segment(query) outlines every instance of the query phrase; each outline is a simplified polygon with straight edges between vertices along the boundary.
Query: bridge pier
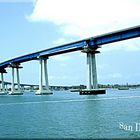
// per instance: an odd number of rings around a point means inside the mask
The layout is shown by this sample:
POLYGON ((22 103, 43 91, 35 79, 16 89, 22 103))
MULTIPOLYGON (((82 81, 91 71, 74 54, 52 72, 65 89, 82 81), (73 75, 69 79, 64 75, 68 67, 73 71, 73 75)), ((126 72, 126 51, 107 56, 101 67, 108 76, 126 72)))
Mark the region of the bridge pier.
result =
POLYGON ((24 86, 22 85, 21 84, 20 89, 23 93, 25 90, 24 91, 24 86))
POLYGON ((97 80, 97 76, 96 65, 95 54, 89 53, 87 53, 87 89, 97 89, 98 87, 97 80))
POLYGON ((2 72, 1 74, 1 88, 0 95, 6 95, 7 93, 5 89, 4 76, 2 72))
POLYGON ((0 69, 1 77, 1 88, 0 95, 6 95, 7 93, 7 91, 5 89, 4 77, 4 73, 7 73, 5 69, 0 69))
POLYGON ((40 57, 39 59, 40 65, 39 78, 40 78, 39 81, 39 89, 40 90, 36 91, 36 95, 45 95, 52 94, 52 93, 49 89, 48 77, 47 66, 47 59, 49 58, 40 57), (45 87, 43 87, 43 81, 45 77, 45 87))
POLYGON ((11 65, 12 69, 12 81, 11 88, 11 92, 8 93, 11 95, 22 95, 23 93, 20 88, 20 79, 19 72, 19 68, 23 68, 21 67, 17 64, 13 64, 11 65), (15 76, 15 68, 16 70, 17 84, 18 87, 16 91, 15 87, 15 82, 14 84, 15 76))
POLYGON ((8 94, 8 86, 9 85, 5 84, 5 89, 8 94))
POLYGON ((34 87, 32 86, 31 85, 29 89, 31 93, 32 92, 34 91, 34 87))
POLYGON ((87 89, 80 90, 80 94, 83 95, 98 94, 105 94, 105 89, 99 89, 98 87, 97 76, 96 61, 95 55, 96 53, 100 53, 100 52, 96 50, 99 48, 93 49, 88 47, 86 48, 81 52, 87 53, 87 89))

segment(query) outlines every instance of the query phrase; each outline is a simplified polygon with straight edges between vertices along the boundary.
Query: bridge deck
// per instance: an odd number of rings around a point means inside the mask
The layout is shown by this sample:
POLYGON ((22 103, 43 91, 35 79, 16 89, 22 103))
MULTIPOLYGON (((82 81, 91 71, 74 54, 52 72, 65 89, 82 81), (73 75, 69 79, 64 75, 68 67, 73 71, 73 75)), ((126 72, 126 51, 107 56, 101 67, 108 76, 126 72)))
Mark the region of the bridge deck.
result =
POLYGON ((24 62, 33 60, 37 59, 42 56, 46 56, 47 57, 60 54, 74 51, 81 50, 86 46, 88 46, 92 48, 97 48, 97 46, 106 44, 115 42, 124 40, 133 38, 140 37, 140 26, 136 26, 134 27, 125 29, 114 32, 109 33, 98 36, 92 37, 78 41, 67 44, 52 48, 44 50, 37 52, 22 56, 16 58, 0 63, 0 69, 3 69, 9 66, 10 64, 15 63, 19 64, 24 62))

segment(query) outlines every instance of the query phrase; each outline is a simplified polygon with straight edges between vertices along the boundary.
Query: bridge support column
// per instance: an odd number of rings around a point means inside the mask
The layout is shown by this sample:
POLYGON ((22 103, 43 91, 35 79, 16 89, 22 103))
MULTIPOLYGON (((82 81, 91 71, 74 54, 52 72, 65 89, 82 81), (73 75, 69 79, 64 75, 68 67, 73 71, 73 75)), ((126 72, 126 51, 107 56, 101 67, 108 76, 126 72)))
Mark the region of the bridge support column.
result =
POLYGON ((1 74, 1 88, 0 95, 6 95, 7 93, 5 89, 4 76, 2 72, 1 74))
POLYGON ((39 84, 39 89, 36 93, 36 95, 45 95, 52 94, 52 93, 49 89, 48 79, 47 66, 47 58, 40 57, 39 60, 40 58, 40 66, 39 79, 40 77, 39 84), (45 77, 45 87, 43 87, 43 81, 45 77))
POLYGON ((5 84, 5 88, 7 93, 8 93, 8 86, 9 85, 5 84))
POLYGON ((4 77, 4 73, 7 73, 5 69, 0 69, 1 77, 1 88, 0 95, 6 95, 7 93, 7 91, 5 89, 4 77))
POLYGON ((86 48, 81 52, 83 52, 87 53, 87 89, 81 90, 80 89, 80 93, 81 95, 94 94, 105 94, 105 89, 99 89, 98 86, 97 77, 96 62, 95 54, 100 52, 96 50, 97 48, 96 49, 88 48, 90 47, 86 48))
POLYGON ((96 63, 95 54, 89 53, 87 53, 87 89, 97 89, 98 87, 97 78, 96 63))
POLYGON ((19 74, 19 70, 20 69, 16 68, 17 77, 17 81, 18 91, 21 91, 20 87, 20 83, 19 74))
POLYGON ((4 80, 3 73, 1 73, 1 81, 2 87, 2 91, 5 91, 4 80))
POLYGON ((32 86, 31 85, 29 89, 31 93, 32 92, 34 91, 34 87, 32 86))
POLYGON ((46 90, 49 90, 48 75, 47 66, 47 59, 42 60, 44 61, 44 70, 45 82, 45 86, 46 90))
POLYGON ((11 87, 12 85, 11 90, 12 91, 8 93, 11 95, 22 95, 23 93, 20 88, 20 79, 19 72, 19 68, 23 68, 18 66, 20 65, 14 64, 11 65, 12 69, 12 82, 11 87), (15 87, 15 81, 14 83, 15 79, 15 68, 16 70, 17 84, 18 87, 16 91, 15 87))
POLYGON ((14 79, 15 79, 14 71, 14 67, 12 67, 12 80, 11 87, 12 85, 11 90, 11 92, 14 93, 15 91, 14 79))

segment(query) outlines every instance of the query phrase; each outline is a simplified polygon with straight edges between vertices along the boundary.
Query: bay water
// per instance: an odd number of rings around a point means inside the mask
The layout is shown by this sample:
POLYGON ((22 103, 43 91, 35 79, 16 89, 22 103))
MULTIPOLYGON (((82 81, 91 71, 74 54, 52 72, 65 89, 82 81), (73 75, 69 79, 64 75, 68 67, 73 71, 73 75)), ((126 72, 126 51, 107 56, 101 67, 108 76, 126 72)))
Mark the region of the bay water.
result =
POLYGON ((107 89, 107 93, 103 95, 79 95, 79 93, 72 93, 68 91, 54 91, 52 95, 37 95, 33 92, 27 92, 23 95, 16 96, 8 95, 0 95, 0 138, 60 138, 58 139, 65 138, 86 139, 89 138, 140 138, 140 89, 119 90, 115 89, 107 89))

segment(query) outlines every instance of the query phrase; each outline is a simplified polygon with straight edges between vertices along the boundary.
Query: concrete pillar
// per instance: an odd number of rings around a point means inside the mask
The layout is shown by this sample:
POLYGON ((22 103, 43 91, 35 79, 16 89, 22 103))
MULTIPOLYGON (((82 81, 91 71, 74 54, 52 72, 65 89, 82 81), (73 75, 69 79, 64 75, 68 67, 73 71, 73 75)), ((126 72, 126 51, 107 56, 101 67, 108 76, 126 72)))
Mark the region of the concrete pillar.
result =
POLYGON ((19 68, 16 68, 17 76, 17 81, 18 91, 20 91, 20 83, 19 72, 19 68))
POLYGON ((32 92, 34 90, 33 86, 30 86, 29 90, 30 88, 30 92, 32 92))
POLYGON ((22 91, 21 93, 20 84, 20 79, 19 72, 19 68, 23 68, 18 66, 20 65, 16 64, 14 64, 10 67, 12 67, 12 78, 11 91, 9 94, 12 95, 22 95, 23 93, 22 91), (15 75, 17 80, 17 82, 18 90, 15 90, 15 83, 14 85, 15 79, 15 75), (16 69, 16 76, 15 74, 15 67, 16 69))
POLYGON ((2 89, 1 87, 2 87, 0 83, 0 92, 2 89))
POLYGON ((98 88, 97 77, 96 63, 95 54, 91 54, 91 64, 92 62, 91 66, 91 70, 92 68, 91 73, 92 83, 92 87, 93 89, 97 89, 98 88))
POLYGON ((2 88, 2 92, 5 92, 4 80, 3 73, 1 73, 1 80, 2 88))
POLYGON ((87 52, 87 89, 97 89, 98 87, 97 81, 97 77, 96 64, 95 53, 93 53, 87 52))
POLYGON ((8 92, 8 85, 6 83, 5 86, 6 92, 8 92))
POLYGON ((45 86, 48 91, 49 89, 48 76, 47 67, 47 59, 44 59, 44 72, 45 82, 45 86))
POLYGON ((0 95, 6 95, 7 93, 7 91, 5 89, 4 76, 3 74, 5 73, 1 72, 1 78, 0 91, 0 95))
POLYGON ((43 62, 41 57, 40 62, 40 68, 39 75, 40 73, 39 78, 40 78, 39 85, 39 90, 42 91, 43 89, 43 67, 42 62, 43 62))
POLYGON ((48 79, 47 64, 47 58, 42 58, 41 56, 40 60, 40 64, 39 77, 40 81, 39 79, 39 89, 36 93, 37 95, 46 94, 47 95, 48 94, 52 94, 49 90, 48 79), (45 89, 43 89, 43 80, 45 80, 45 89))
POLYGON ((87 54, 87 89, 83 89, 79 91, 79 94, 82 95, 91 95, 104 94, 106 93, 105 89, 98 88, 97 77, 96 62, 95 55, 96 53, 100 53, 100 51, 96 50, 100 47, 96 46, 96 48, 94 47, 85 46, 83 50, 82 51, 82 52, 87 54))
POLYGON ((14 82, 14 78, 15 80, 14 75, 14 67, 12 67, 12 82, 11 87, 12 85, 11 90, 11 92, 14 92, 15 91, 14 82))
POLYGON ((24 93, 25 90, 24 85, 23 87, 22 85, 21 89, 24 93))
POLYGON ((87 89, 91 89, 91 58, 90 55, 91 57, 90 53, 87 53, 87 89))

